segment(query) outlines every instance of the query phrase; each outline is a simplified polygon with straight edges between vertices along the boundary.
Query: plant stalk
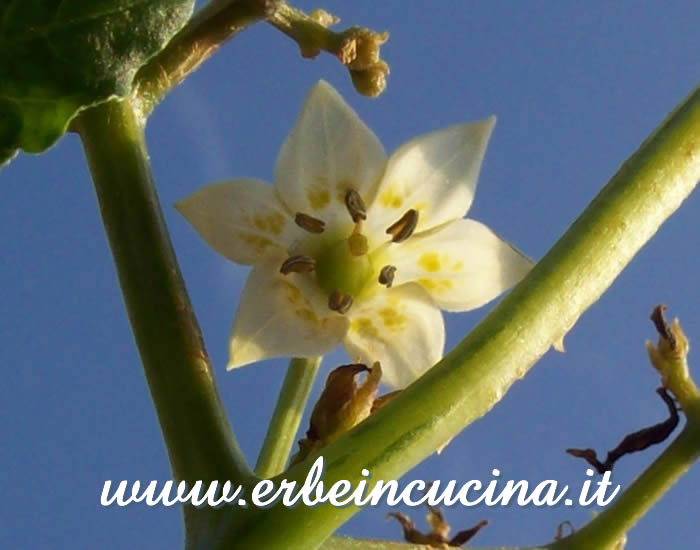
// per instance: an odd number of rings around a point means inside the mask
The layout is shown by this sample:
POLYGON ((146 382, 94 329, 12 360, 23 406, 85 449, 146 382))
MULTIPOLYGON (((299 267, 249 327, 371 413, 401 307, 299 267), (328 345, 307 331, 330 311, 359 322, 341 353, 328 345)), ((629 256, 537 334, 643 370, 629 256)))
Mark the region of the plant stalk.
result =
MULTIPOLYGON (((192 483, 196 481, 227 480, 240 484, 251 483, 253 478, 234 437, 216 388, 213 374, 169 238, 153 181, 142 124, 129 101, 113 100, 83 111, 78 117, 76 126, 80 134, 95 187, 103 221, 116 266, 126 307, 160 423, 175 479, 192 483)), ((188 539, 199 537, 191 517, 206 514, 187 505, 185 515, 188 539)))
POLYGON ((283 472, 297 433, 310 392, 321 362, 321 357, 314 358, 296 358, 291 360, 280 393, 255 469, 257 475, 263 478, 270 478, 283 472))

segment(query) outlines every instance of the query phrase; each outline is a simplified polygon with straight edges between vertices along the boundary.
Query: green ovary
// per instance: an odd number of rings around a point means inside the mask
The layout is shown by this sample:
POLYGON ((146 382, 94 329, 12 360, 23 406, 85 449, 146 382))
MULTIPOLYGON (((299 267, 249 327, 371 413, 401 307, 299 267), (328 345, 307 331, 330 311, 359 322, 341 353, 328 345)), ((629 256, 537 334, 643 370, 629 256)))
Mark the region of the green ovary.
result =
MULTIPOLYGON (((348 238, 328 245, 316 259, 315 271, 318 283, 325 292, 329 293, 338 290, 353 297, 357 297, 375 272, 369 254, 356 255, 352 254, 348 238)), ((354 235, 355 244, 359 235, 354 235)))

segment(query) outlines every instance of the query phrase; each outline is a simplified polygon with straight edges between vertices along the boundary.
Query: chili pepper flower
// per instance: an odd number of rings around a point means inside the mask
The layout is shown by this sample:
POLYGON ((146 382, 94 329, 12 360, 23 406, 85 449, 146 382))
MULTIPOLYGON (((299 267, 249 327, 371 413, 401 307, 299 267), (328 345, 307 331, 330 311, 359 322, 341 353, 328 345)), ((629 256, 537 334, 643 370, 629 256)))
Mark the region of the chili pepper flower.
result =
POLYGON ((406 386, 442 357, 446 337, 441 311, 467 311, 485 304, 521 279, 533 263, 479 222, 464 218, 473 200, 478 176, 495 118, 448 127, 410 140, 387 158, 380 142, 329 84, 321 80, 309 93, 297 122, 284 143, 277 161, 274 187, 255 179, 237 179, 207 185, 175 206, 211 247, 235 263, 253 266, 240 299, 230 341, 229 369, 267 358, 279 356, 307 357, 328 353, 341 342, 353 360, 369 364, 381 361, 385 382, 397 389, 406 386))

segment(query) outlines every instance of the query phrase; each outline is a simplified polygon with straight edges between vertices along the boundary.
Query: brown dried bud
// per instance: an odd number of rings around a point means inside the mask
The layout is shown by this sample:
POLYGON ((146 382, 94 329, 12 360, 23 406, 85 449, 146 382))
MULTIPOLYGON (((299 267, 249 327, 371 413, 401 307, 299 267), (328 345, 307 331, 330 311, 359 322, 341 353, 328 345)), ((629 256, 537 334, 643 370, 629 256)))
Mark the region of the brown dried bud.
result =
POLYGON ((427 520, 431 528, 430 532, 425 534, 418 530, 415 525, 409 517, 402 513, 391 513, 387 514, 387 518, 391 517, 397 520, 401 525, 405 541, 414 544, 419 544, 434 548, 460 547, 471 539, 484 527, 488 525, 488 521, 484 520, 479 521, 476 525, 468 529, 460 531, 453 537, 449 539, 450 524, 444 519, 441 509, 428 505, 429 512, 427 516, 427 520))
POLYGON ((381 377, 381 365, 376 361, 371 368, 363 364, 353 364, 341 366, 332 371, 327 378, 325 387, 311 414, 310 425, 305 438, 299 442, 300 451, 291 461, 297 463, 305 458, 314 451, 323 447, 337 438, 370 415, 381 377), (358 386, 355 380, 356 376, 363 372, 368 372, 367 376, 363 383, 358 386))

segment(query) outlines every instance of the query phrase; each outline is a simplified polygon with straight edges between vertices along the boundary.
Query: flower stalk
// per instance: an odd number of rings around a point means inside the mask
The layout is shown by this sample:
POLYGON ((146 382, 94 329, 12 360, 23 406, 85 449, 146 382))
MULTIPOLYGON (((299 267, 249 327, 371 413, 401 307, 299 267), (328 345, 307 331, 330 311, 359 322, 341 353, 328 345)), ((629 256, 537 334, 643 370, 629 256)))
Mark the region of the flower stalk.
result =
POLYGON ((321 363, 321 357, 314 358, 296 358, 291 360, 279 396, 255 469, 256 474, 262 478, 270 478, 283 472, 288 458, 295 441, 297 433, 312 386, 321 363))

